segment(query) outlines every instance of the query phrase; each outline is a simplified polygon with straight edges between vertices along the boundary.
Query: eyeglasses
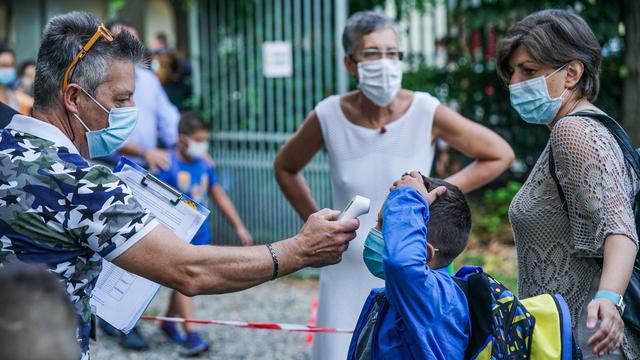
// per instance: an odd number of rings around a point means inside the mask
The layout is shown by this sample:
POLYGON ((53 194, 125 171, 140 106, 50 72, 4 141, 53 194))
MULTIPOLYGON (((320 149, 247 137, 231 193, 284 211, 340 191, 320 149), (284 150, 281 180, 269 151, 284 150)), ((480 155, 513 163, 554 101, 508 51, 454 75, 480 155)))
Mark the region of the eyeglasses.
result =
POLYGON ((376 49, 364 49, 360 54, 364 60, 369 61, 378 60, 386 58, 393 60, 402 60, 404 53, 399 50, 393 50, 383 51, 376 49))
POLYGON ((67 88, 69 79, 76 66, 78 62, 84 58, 98 40, 102 38, 109 42, 113 41, 113 36, 106 27, 102 23, 100 25, 94 34, 88 42, 82 47, 66 70, 63 80, 62 89, 63 91, 67 88))

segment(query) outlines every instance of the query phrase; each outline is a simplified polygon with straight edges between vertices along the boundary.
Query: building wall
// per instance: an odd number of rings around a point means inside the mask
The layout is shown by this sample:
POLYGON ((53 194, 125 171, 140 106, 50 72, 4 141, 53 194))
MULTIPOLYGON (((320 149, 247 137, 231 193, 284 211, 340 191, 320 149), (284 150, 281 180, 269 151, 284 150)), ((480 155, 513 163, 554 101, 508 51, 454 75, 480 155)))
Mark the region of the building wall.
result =
POLYGON ((162 32, 168 35, 168 44, 170 48, 176 48, 176 38, 174 34, 176 31, 175 18, 172 14, 171 8, 165 0, 147 0, 147 7, 144 18, 144 39, 146 44, 149 44, 155 35, 162 32))
POLYGON ((148 42, 155 33, 162 31, 168 34, 170 39, 175 39, 175 18, 167 4, 167 0, 127 1, 125 7, 116 14, 109 14, 109 0, 9 0, 5 3, 0 5, 0 25, 5 17, 10 26, 4 27, 0 26, 0 40, 7 38, 9 45, 16 53, 18 62, 29 59, 35 60, 40 43, 42 31, 48 20, 53 16, 72 11, 84 11, 92 13, 105 22, 116 16, 130 22, 139 29, 142 39, 148 42))

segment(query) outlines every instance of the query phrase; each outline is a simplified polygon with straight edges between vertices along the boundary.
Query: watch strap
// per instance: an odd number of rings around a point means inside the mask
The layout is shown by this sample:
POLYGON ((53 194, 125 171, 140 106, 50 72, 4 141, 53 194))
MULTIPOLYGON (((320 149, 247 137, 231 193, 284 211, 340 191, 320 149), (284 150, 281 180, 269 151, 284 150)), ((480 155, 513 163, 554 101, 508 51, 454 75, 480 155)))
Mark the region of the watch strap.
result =
POLYGON ((598 290, 593 298, 593 300, 603 298, 607 299, 613 303, 619 310, 621 314, 624 310, 624 303, 623 296, 615 292, 607 290, 598 290))

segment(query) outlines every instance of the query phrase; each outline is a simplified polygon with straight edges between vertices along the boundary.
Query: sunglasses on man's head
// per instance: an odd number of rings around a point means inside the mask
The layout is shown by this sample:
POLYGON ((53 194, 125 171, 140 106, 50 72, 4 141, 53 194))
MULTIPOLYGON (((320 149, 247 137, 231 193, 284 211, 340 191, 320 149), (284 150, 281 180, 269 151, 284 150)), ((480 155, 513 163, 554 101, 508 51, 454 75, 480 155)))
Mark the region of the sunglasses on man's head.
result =
POLYGON ((113 36, 103 24, 99 24, 98 28, 94 34, 86 44, 82 47, 66 70, 65 74, 63 78, 62 88, 63 92, 67 87, 69 83, 69 80, 72 76, 72 74, 78 62, 83 59, 95 44, 96 42, 102 38, 108 42, 113 41, 113 36))

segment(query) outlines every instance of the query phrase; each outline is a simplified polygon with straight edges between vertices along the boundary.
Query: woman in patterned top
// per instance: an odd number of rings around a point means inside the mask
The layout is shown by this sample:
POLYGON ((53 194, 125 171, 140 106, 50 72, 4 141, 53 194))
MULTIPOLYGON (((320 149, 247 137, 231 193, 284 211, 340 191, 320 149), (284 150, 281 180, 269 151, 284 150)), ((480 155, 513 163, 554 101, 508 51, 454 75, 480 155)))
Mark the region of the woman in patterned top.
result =
POLYGON ((616 301, 625 292, 632 270, 638 242, 632 204, 633 199, 638 190, 638 180, 626 163, 615 139, 601 123, 589 117, 571 115, 580 112, 602 113, 593 103, 598 95, 601 49, 592 31, 581 17, 560 10, 545 10, 526 17, 511 28, 498 51, 498 73, 509 84, 511 104, 526 122, 547 125, 551 130, 549 142, 522 188, 511 203, 510 216, 517 248, 520 294, 525 297, 546 293, 560 293, 569 303, 576 340, 586 358, 640 359, 638 335, 624 325, 616 301), (559 183, 566 199, 566 213, 549 169, 550 151, 555 165, 559 183))

